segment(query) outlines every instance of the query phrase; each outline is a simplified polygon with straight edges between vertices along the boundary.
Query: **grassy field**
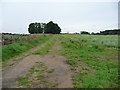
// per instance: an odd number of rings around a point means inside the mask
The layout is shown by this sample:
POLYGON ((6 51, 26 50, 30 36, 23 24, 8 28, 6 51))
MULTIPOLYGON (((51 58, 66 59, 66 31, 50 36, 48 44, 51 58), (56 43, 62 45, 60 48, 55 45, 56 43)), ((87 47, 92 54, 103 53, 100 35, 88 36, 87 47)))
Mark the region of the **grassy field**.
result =
MULTIPOLYGON (((118 71, 118 46, 118 36, 102 35, 67 35, 60 34, 62 35, 49 35, 44 37, 44 35, 37 35, 27 36, 30 38, 26 41, 23 41, 7 45, 5 45, 1 47, 0 48, 2 48, 2 61, 5 62, 9 61, 9 59, 22 53, 27 51, 32 48, 42 44, 49 40, 49 42, 42 48, 32 53, 32 55, 43 55, 43 56, 47 55, 54 46, 54 44, 57 42, 61 42, 57 45, 61 45, 63 47, 60 51, 54 52, 56 53, 60 53, 58 54, 64 56, 67 58, 67 62, 70 66, 70 68, 73 74, 72 75, 72 79, 74 88, 117 88, 119 87, 119 83, 118 78, 119 78, 118 71)), ((48 82, 50 85, 50 87, 54 87, 58 85, 58 84, 54 82, 52 83, 44 77, 46 76, 44 75, 54 72, 53 70, 49 70, 46 65, 43 65, 43 63, 39 63, 35 65, 28 71, 28 74, 20 78, 19 79, 19 86, 30 87, 34 87, 39 86, 39 83, 41 83, 41 85, 46 85, 48 82)))
POLYGON ((60 53, 68 58, 68 60, 67 62, 71 65, 71 69, 74 73, 73 78, 73 83, 75 88, 113 88, 118 87, 119 83, 118 85, 118 36, 106 36, 88 35, 62 35, 61 37, 62 43, 61 41, 62 47, 65 49, 60 53))

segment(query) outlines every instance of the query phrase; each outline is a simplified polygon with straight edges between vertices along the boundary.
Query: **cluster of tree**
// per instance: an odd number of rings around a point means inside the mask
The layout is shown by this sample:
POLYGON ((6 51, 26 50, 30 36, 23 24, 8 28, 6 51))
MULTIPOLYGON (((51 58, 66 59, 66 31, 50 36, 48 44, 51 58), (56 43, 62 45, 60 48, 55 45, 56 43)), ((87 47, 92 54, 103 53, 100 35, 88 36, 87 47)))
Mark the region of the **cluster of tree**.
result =
POLYGON ((47 33, 56 34, 60 34, 61 30, 61 28, 57 25, 59 24, 53 23, 51 20, 50 22, 46 24, 47 23, 31 23, 29 26, 28 30, 30 34, 34 34, 43 33, 47 33))
POLYGON ((44 31, 46 33, 59 34, 60 34, 61 30, 61 28, 57 25, 59 24, 56 24, 51 21, 50 22, 46 24, 44 31))
POLYGON ((81 34, 91 34, 89 32, 85 31, 81 31, 81 34))
POLYGON ((30 34, 34 34, 41 33, 43 32, 43 28, 42 27, 43 23, 39 23, 35 22, 37 23, 31 23, 29 26, 28 30, 30 34))
POLYGON ((120 35, 120 29, 113 29, 115 30, 110 30, 100 31, 100 33, 93 33, 93 32, 90 34, 97 35, 120 35))
MULTIPOLYGON (((100 31, 100 33, 95 33, 93 32, 90 34, 94 35, 120 35, 120 29, 113 29, 115 30, 110 30, 100 31)), ((86 31, 81 31, 81 34, 89 34, 91 33, 86 31)))

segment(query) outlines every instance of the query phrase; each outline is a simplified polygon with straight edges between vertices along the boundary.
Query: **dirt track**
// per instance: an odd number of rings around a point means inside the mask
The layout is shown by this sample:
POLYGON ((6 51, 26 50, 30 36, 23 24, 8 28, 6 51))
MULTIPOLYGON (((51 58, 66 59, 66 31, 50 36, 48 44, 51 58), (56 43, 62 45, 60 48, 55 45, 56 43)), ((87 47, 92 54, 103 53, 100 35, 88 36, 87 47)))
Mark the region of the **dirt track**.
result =
MULTIPOLYGON (((43 45, 42 45, 30 50, 29 52, 23 54, 26 54, 27 56, 23 58, 17 62, 12 66, 6 68, 3 72, 3 88, 13 88, 17 87, 18 82, 18 78, 23 76, 26 75, 32 66, 35 65, 36 62, 41 62, 45 64, 49 69, 54 69, 54 72, 49 75, 48 75, 47 79, 52 82, 53 81, 54 81, 58 82, 58 86, 57 84, 56 88, 71 88, 73 87, 71 78, 71 74, 72 74, 70 70, 69 66, 66 62, 67 59, 63 56, 58 55, 57 52, 62 49, 60 45, 59 39, 57 39, 57 41, 53 47, 48 54, 44 55, 45 56, 37 55, 33 55, 29 53, 32 53, 39 49, 39 50, 45 46, 43 45)), ((44 87, 47 88, 49 87, 44 87)))

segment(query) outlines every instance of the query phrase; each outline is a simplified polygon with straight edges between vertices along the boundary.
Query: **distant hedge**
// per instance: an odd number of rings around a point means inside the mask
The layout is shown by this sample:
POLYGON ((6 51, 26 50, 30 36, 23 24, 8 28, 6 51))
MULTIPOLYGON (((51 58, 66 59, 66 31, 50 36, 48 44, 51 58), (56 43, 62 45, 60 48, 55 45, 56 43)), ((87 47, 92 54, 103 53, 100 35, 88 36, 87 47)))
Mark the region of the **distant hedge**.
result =
POLYGON ((91 33, 94 35, 120 35, 120 29, 113 29, 115 30, 110 30, 100 31, 100 33, 91 33))

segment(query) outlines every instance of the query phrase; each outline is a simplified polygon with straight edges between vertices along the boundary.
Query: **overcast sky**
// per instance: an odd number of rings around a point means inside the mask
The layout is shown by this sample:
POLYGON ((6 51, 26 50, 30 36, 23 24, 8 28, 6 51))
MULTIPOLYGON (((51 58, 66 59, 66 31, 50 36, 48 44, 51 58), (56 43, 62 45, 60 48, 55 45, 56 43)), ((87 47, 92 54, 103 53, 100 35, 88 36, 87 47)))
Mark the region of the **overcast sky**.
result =
POLYGON ((34 1, 28 0, 26 1, 28 2, 23 2, 26 0, 18 0, 20 2, 16 2, 17 0, 2 0, 0 4, 0 25, 2 32, 17 33, 28 33, 28 27, 30 23, 35 22, 42 22, 47 23, 50 21, 52 21, 56 23, 61 27, 63 33, 64 32, 78 32, 82 31, 97 32, 102 31, 108 29, 114 29, 118 28, 118 3, 117 1, 113 2, 85 2, 71 1, 71 0, 68 2, 69 1, 55 2, 56 1, 48 2, 49 1, 43 2, 39 2, 35 0, 34 1))

